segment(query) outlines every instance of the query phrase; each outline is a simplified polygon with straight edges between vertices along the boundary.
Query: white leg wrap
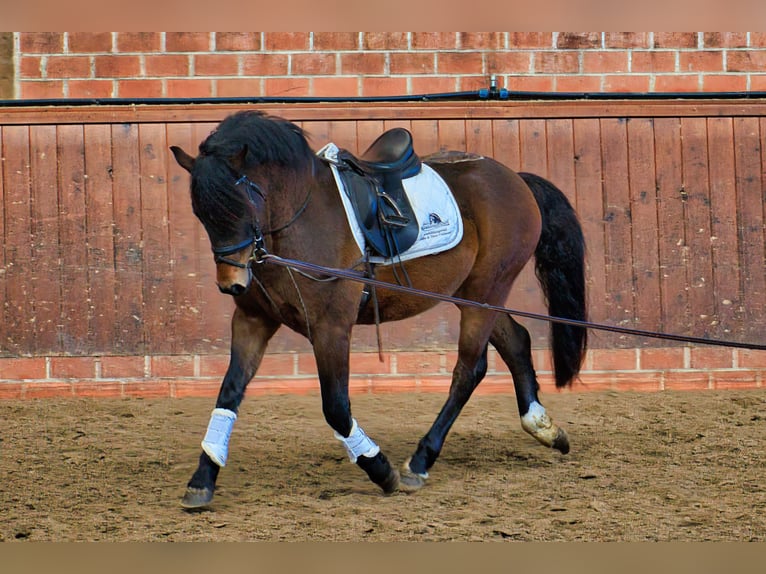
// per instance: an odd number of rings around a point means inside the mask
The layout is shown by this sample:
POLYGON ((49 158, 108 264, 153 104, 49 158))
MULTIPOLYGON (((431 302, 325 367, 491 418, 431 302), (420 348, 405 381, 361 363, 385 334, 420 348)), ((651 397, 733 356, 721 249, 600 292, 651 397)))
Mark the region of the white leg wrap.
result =
POLYGON ((356 420, 352 418, 352 428, 349 437, 345 437, 334 431, 335 438, 339 440, 343 443, 346 450, 352 463, 356 463, 358 456, 372 457, 376 455, 380 452, 379 446, 367 436, 363 430, 358 425, 356 420))
POLYGON ((232 431, 233 425, 237 418, 236 413, 227 409, 215 408, 212 412, 205 436, 201 444, 203 450, 219 467, 224 467, 227 460, 229 439, 232 431))
POLYGON ((530 434, 545 444, 551 446, 554 442, 558 434, 559 430, 548 415, 542 405, 537 402, 533 402, 530 406, 526 414, 521 417, 522 428, 530 434))

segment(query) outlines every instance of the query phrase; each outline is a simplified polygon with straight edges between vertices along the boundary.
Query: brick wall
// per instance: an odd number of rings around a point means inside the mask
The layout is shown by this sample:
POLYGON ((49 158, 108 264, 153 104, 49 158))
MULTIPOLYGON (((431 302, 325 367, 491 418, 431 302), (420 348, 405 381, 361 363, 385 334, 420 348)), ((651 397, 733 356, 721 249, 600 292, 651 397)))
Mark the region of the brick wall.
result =
POLYGON ((605 32, 379 33, 351 32, 330 33, 114 32, 95 33, 77 32, 41 33, 15 33, 14 48, 18 55, 15 76, 15 98, 50 98, 299 96, 374 96, 469 91, 488 87, 490 76, 496 75, 499 88, 529 91, 603 91, 608 92, 731 91, 766 90, 766 33, 676 32, 609 33, 605 32))

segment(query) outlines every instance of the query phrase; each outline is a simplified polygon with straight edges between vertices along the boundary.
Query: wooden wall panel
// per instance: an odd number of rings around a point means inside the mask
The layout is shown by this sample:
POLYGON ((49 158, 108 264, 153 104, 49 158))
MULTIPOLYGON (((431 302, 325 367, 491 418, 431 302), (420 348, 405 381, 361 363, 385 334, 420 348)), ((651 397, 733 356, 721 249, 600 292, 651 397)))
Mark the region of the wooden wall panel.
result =
MULTIPOLYGON (((420 156, 442 149, 465 150, 494 157, 512 168, 545 176, 566 193, 580 216, 587 242, 587 280, 591 318, 601 322, 688 335, 759 341, 766 337, 763 190, 766 185, 766 107, 756 103, 731 104, 660 102, 644 105, 586 104, 498 105, 273 107, 272 113, 294 119, 311 134, 316 149, 329 140, 360 154, 387 128, 401 126, 411 130, 420 156)), ((0 111, 0 148, 3 155, 0 194, 2 331, 0 355, 47 354, 145 354, 226 353, 233 302, 217 291, 208 237, 189 207, 188 174, 175 163, 167 146, 182 145, 190 154, 231 109, 223 105, 174 110, 159 106, 131 112, 72 109, 35 123, 26 111, 0 111)), ((385 350, 455 347, 458 310, 442 303, 423 316, 381 328, 385 350)), ((507 306, 527 311, 546 312, 531 264, 526 266, 509 297, 507 306)), ((592 346, 639 346, 668 343, 593 331, 592 346)), ((272 351, 308 350, 306 341, 287 331, 276 336, 272 351)), ((377 343, 372 327, 357 329, 354 350, 375 350, 377 343)), ((546 345, 548 324, 524 319, 537 347, 546 345)))

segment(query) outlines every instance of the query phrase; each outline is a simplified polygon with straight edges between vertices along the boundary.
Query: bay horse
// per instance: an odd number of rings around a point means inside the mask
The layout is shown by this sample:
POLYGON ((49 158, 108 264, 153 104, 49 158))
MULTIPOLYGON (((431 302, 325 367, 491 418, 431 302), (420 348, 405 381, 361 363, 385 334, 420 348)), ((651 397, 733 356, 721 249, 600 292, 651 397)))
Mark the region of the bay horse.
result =
MULTIPOLYGON (((215 258, 218 290, 233 297, 235 305, 231 326, 230 360, 204 438, 198 466, 189 482, 181 503, 184 508, 205 507, 212 501, 220 468, 225 465, 230 434, 248 384, 257 371, 270 339, 282 324, 309 339, 316 360, 323 416, 350 458, 387 494, 399 490, 411 492, 423 486, 443 447, 448 432, 487 371, 488 343, 494 346, 512 374, 522 428, 543 444, 566 454, 570 446, 566 432, 555 424, 540 402, 528 331, 508 314, 471 306, 461 306, 457 356, 447 400, 411 456, 397 470, 352 415, 348 385, 352 330, 355 325, 406 319, 433 307, 438 301, 384 289, 376 290, 376 305, 361 306, 364 284, 346 280, 327 281, 280 266, 258 263, 263 252, 338 269, 358 268, 364 259, 353 237, 330 166, 313 151, 303 129, 287 120, 256 111, 241 111, 226 117, 200 145, 196 158, 175 145, 170 148, 178 164, 191 174, 190 191, 193 211, 206 230, 215 258)), ((584 266, 585 242, 577 216, 562 190, 538 175, 515 172, 491 158, 463 152, 452 152, 423 157, 421 161, 440 175, 455 195, 463 221, 463 239, 449 250, 407 261, 406 274, 411 287, 501 307, 523 267, 534 255, 535 271, 552 316, 581 320, 586 318, 584 266)), ((578 376, 587 345, 587 330, 581 326, 552 322, 550 336, 556 386, 564 387, 578 376)), ((393 266, 378 265, 374 278, 391 283, 399 279, 393 266)))

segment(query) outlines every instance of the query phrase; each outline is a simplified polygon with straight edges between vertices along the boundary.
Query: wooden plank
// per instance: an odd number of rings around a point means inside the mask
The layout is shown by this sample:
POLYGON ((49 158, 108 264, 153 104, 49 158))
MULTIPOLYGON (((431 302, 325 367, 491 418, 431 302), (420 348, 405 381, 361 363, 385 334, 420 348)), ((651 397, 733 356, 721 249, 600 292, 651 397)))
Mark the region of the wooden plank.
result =
POLYGON ((6 263, 4 277, 6 296, 4 311, 3 335, 1 344, 2 354, 27 355, 35 348, 34 307, 34 293, 31 287, 32 259, 32 231, 30 223, 30 185, 29 128, 25 126, 3 127, 2 141, 3 181, 5 208, 5 232, 4 239, 6 263))
POLYGON ((577 204, 574 168, 574 149, 572 119, 556 119, 546 121, 547 163, 547 169, 548 177, 558 188, 562 190, 573 206, 577 204))
POLYGON ((30 191, 32 231, 32 264, 31 283, 34 296, 36 343, 35 352, 40 354, 60 352, 59 341, 59 326, 61 313, 62 295, 60 287, 62 268, 61 250, 71 247, 60 243, 58 181, 58 159, 56 139, 56 126, 30 126, 30 169, 32 174, 30 191))
POLYGON ((383 121, 375 120, 360 119, 356 124, 357 154, 363 154, 369 147, 383 132, 385 130, 383 121))
POLYGON ((490 157, 494 157, 492 125, 491 120, 485 119, 467 119, 465 122, 465 129, 466 147, 469 152, 490 157))
MULTIPOLYGON (((437 151, 438 149, 438 121, 434 119, 424 119, 420 120, 413 120, 411 123, 411 132, 413 136, 413 144, 415 152, 422 158, 437 151)), ((366 124, 372 122, 364 122, 366 124)))
POLYGON ((679 335, 690 335, 689 322, 689 311, 686 269, 687 252, 684 233, 685 205, 681 163, 680 120, 676 118, 659 118, 654 120, 655 134, 655 157, 657 178, 658 225, 662 322, 662 330, 679 335))
POLYGON ((111 350, 113 343, 113 326, 116 320, 115 314, 115 276, 113 230, 112 161, 111 130, 108 125, 93 124, 84 126, 85 163, 85 193, 87 216, 88 273, 90 294, 89 301, 90 310, 89 314, 88 347, 92 352, 107 353, 111 350))
MULTIPOLYGON (((627 124, 628 166, 632 239, 633 249, 633 273, 635 285, 635 312, 638 327, 646 330, 657 331, 661 328, 661 318, 659 302, 661 298, 659 264, 657 220, 657 198, 655 186, 655 153, 653 119, 631 119, 627 124)), ((651 339, 641 339, 641 345, 664 344, 651 339)))
POLYGON ((60 333, 63 353, 80 354, 89 352, 88 320, 92 310, 89 303, 90 293, 89 284, 86 221, 87 217, 85 191, 84 142, 84 131, 82 125, 62 125, 57 128, 57 137, 59 172, 60 221, 61 241, 65 248, 61 250, 62 270, 61 276, 62 306, 60 333))
POLYGON ((696 336, 710 337, 715 331, 715 308, 713 292, 714 287, 712 263, 710 218, 710 195, 708 171, 708 137, 706 120, 702 118, 681 118, 682 167, 686 202, 685 234, 688 250, 687 273, 689 304, 692 311, 689 318, 691 333, 696 336))
POLYGON ((733 122, 731 118, 708 118, 707 122, 708 128, 708 167, 710 183, 710 194, 712 263, 714 271, 714 312, 719 324, 717 337, 745 340, 745 315, 743 311, 740 288, 740 268, 738 258, 738 235, 733 122))
POLYGON ((438 120, 438 151, 453 150, 466 151, 466 143, 465 122, 462 120, 438 120))
POLYGON ((138 135, 141 194, 141 221, 143 257, 144 320, 143 325, 146 344, 156 353, 171 353, 177 336, 172 288, 173 284, 170 263, 167 184, 167 145, 165 127, 161 125, 144 124, 140 126, 138 135))
POLYGON ((147 349, 143 335, 144 309, 143 311, 142 259, 144 255, 142 245, 138 126, 134 124, 111 125, 113 154, 113 197, 115 264, 115 301, 114 352, 127 354, 144 353, 147 349))
MULTIPOLYGON (((636 318, 634 305, 635 289, 633 273, 632 219, 628 177, 627 131, 625 119, 604 119, 600 121, 603 170, 604 226, 606 273, 606 287, 605 312, 615 324, 627 327, 634 327, 636 318)), ((636 343, 633 337, 621 336, 617 338, 620 345, 632 345, 636 343)))
POLYGON ((524 120, 519 122, 520 128, 520 170, 533 173, 548 178, 548 170, 546 132, 546 122, 542 120, 524 120))
POLYGON ((515 171, 521 171, 520 165, 519 128, 519 120, 513 119, 502 119, 492 121, 493 147, 493 158, 515 171))
POLYGON ((759 333, 758 325, 764 318, 764 297, 766 293, 766 281, 764 275, 764 227, 761 162, 761 147, 758 118, 734 118, 734 137, 736 160, 736 194, 739 217, 740 261, 742 285, 742 303, 746 316, 746 337, 751 340, 756 339, 759 333))
MULTIPOLYGON (((606 286, 605 233, 602 166, 601 159, 601 137, 599 120, 595 119, 574 120, 573 132, 576 185, 576 208, 581 224, 586 244, 586 284, 589 314, 592 319, 599 322, 609 322, 614 319, 607 315, 603 302, 607 299, 606 286)), ((609 341, 614 336, 601 332, 592 332, 591 341, 609 341)))
POLYGON ((245 109, 255 109, 297 121, 305 120, 346 121, 361 118, 382 120, 396 118, 413 120, 426 118, 463 119, 469 117, 483 119, 516 118, 587 118, 630 117, 753 117, 766 116, 766 104, 760 99, 699 99, 684 101, 673 99, 641 100, 574 100, 554 101, 522 100, 500 101, 400 102, 278 103, 227 103, 217 102, 188 104, 182 103, 164 103, 160 100, 142 105, 108 105, 58 106, 12 106, 0 107, 0 125, 44 125, 103 123, 199 123, 218 122, 231 113, 245 109))

